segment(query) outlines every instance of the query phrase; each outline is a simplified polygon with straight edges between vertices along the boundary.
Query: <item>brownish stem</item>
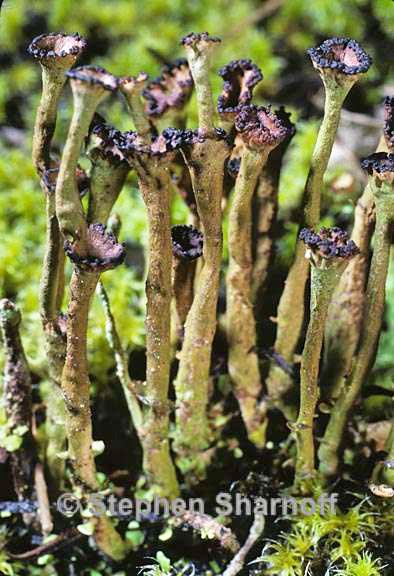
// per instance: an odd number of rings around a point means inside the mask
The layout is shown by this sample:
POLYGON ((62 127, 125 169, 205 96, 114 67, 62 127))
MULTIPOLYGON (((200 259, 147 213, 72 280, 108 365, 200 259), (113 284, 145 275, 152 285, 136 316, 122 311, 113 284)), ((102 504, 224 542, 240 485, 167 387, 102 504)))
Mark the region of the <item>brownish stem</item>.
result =
POLYGON ((182 337, 183 328, 189 311, 192 305, 194 293, 194 281, 195 279, 197 260, 190 261, 174 257, 172 284, 175 303, 176 315, 176 331, 178 337, 182 337))
POLYGON ((43 465, 38 461, 35 466, 34 475, 34 482, 38 505, 38 511, 42 533, 46 536, 52 532, 53 528, 53 523, 50 508, 47 486, 45 479, 43 465))
POLYGON ((54 69, 49 70, 42 65, 42 93, 40 103, 37 110, 32 143, 32 155, 33 163, 38 173, 40 174, 50 167, 50 146, 56 125, 57 110, 60 97, 66 78, 63 70, 58 73, 54 69))
POLYGON ((240 169, 236 180, 234 193, 229 215, 228 243, 229 247, 229 264, 227 276, 227 331, 229 347, 229 356, 228 363, 230 376, 234 385, 234 391, 239 403, 242 415, 250 440, 260 447, 265 444, 265 427, 263 423, 265 411, 258 408, 258 398, 262 390, 258 358, 256 348, 256 327, 252 299, 251 287, 252 273, 252 218, 251 203, 256 184, 262 168, 268 158, 268 152, 257 152, 244 148, 242 154, 240 169))
MULTIPOLYGON (((299 339, 299 333, 298 329, 302 324, 304 316, 304 300, 305 282, 308 275, 309 265, 304 256, 305 250, 303 246, 297 242, 295 260, 288 274, 283 292, 279 303, 277 317, 277 331, 274 349, 288 365, 292 365, 294 361, 294 352, 299 339), (289 330, 293 323, 296 327, 295 331, 289 330), (299 304, 293 305, 293 300, 299 304)), ((282 408, 282 399, 293 385, 293 381, 290 375, 283 370, 279 365, 273 364, 270 369, 266 382, 268 394, 274 405, 282 408)))
POLYGON ((40 289, 40 309, 41 317, 43 322, 50 322, 55 320, 59 311, 58 304, 58 290, 60 270, 62 259, 60 254, 64 252, 58 222, 55 211, 55 201, 54 194, 47 190, 43 187, 46 194, 47 228, 46 247, 41 278, 40 289))
MULTIPOLYGON (((67 354, 62 376, 62 389, 66 407, 66 427, 68 442, 68 452, 71 461, 76 482, 81 484, 85 493, 97 492, 99 488, 96 476, 96 469, 92 447, 92 428, 90 404, 90 384, 88 372, 87 349, 87 338, 88 316, 91 298, 94 292, 99 277, 99 273, 87 272, 74 268, 70 286, 70 298, 67 319, 67 354)), ((103 515, 95 519, 95 527, 94 538, 99 548, 116 561, 122 559, 126 553, 124 544, 107 516, 103 515)))
POLYGON ((76 180, 75 173, 83 141, 89 129, 90 124, 99 101, 98 96, 94 97, 81 95, 74 92, 74 110, 65 146, 63 152, 56 185, 56 213, 62 234, 69 239, 80 243, 81 250, 85 245, 87 226, 76 180))
POLYGON ((58 458, 57 454, 64 451, 66 440, 64 424, 64 405, 60 393, 61 378, 66 352, 66 342, 65 336, 59 324, 59 317, 64 289, 64 255, 63 242, 55 210, 55 196, 53 191, 42 185, 46 198, 47 224, 47 234, 44 259, 40 283, 40 312, 45 339, 44 343, 48 361, 48 372, 50 380, 56 389, 47 392, 47 416, 48 438, 46 453, 47 462, 55 488, 60 488, 64 475, 65 465, 64 460, 58 458))
POLYGON ((141 138, 145 143, 149 143, 151 138, 151 125, 149 120, 144 111, 144 103, 142 97, 142 92, 146 85, 146 82, 141 82, 141 84, 135 83, 129 83, 123 84, 121 83, 120 88, 125 96, 132 118, 136 130, 141 138))
POLYGON ((254 206, 255 223, 254 258, 252 284, 253 301, 256 301, 259 295, 263 293, 265 284, 272 258, 273 239, 272 234, 272 229, 276 218, 277 210, 277 188, 274 184, 268 169, 263 169, 262 173, 257 184, 254 206))
MULTIPOLYGON (((70 455, 74 462, 74 469, 78 478, 87 486, 93 488, 96 484, 95 476, 96 472, 91 448, 92 438, 88 368, 87 357, 87 339, 88 317, 91 299, 99 279, 99 273, 86 272, 74 267, 70 285, 70 298, 67 315, 67 351, 66 360, 62 376, 62 388, 68 414, 66 425, 70 455)), ((107 179, 101 174, 102 178, 98 180, 96 172, 93 179, 90 200, 90 216, 93 222, 97 222, 99 216, 106 220, 123 184, 125 175, 121 170, 122 178, 115 179, 116 187, 109 189, 107 179), (102 206, 98 201, 103 195, 103 190, 106 196, 102 206)), ((112 172, 107 163, 107 170, 112 172)))
POLYGON ((172 248, 170 214, 170 188, 169 175, 165 168, 153 163, 149 166, 136 160, 136 168, 139 178, 139 186, 147 209, 149 232, 149 252, 148 273, 146 281, 146 295, 147 301, 146 324, 147 369, 146 380, 146 392, 147 408, 144 418, 141 439, 143 447, 143 467, 150 483, 163 497, 174 497, 178 495, 179 489, 174 466, 171 458, 168 439, 169 429, 169 405, 168 396, 171 354, 171 284, 172 248))
POLYGON ((185 158, 190 171, 204 238, 203 265, 198 277, 193 303, 186 320, 183 346, 181 353, 178 374, 175 382, 176 394, 176 416, 177 428, 175 445, 179 454, 185 456, 188 461, 187 467, 198 467, 198 462, 193 460, 208 444, 209 433, 207 418, 212 343, 216 327, 216 314, 222 253, 221 204, 223 181, 224 162, 229 153, 228 148, 224 141, 207 138, 202 142, 194 144, 185 158))
POLYGON ((325 366, 323 381, 329 383, 330 387, 329 393, 330 397, 336 399, 340 392, 347 374, 350 370, 353 357, 360 337, 365 296, 365 292, 369 262, 369 248, 375 225, 374 197, 369 185, 367 185, 356 206, 352 239, 361 251, 350 261, 337 286, 330 306, 325 329, 325 366))
POLYGON ((62 378, 62 389, 67 411, 66 428, 67 432, 69 453, 77 480, 91 490, 97 490, 96 472, 92 449, 92 433, 90 403, 90 383, 88 374, 87 353, 87 338, 88 316, 90 301, 95 289, 99 275, 95 273, 83 272, 75 267, 70 284, 70 298, 67 315, 67 353, 62 378))
POLYGON ((130 168, 125 162, 115 165, 106 159, 100 157, 99 153, 95 154, 93 149, 90 155, 93 163, 90 178, 90 190, 88 212, 87 219, 89 223, 106 223, 112 209, 122 189, 130 168))
POLYGON ((267 276, 273 257, 273 243, 274 227, 277 215, 278 205, 278 191, 283 158, 290 142, 292 136, 290 136, 270 153, 266 163, 261 172, 254 194, 252 211, 253 213, 253 261, 252 288, 253 300, 258 309, 259 298, 264 292, 267 276))
POLYGON ((231 561, 222 576, 235 576, 241 572, 244 567, 247 556, 258 540, 260 540, 263 534, 265 525, 265 516, 256 512, 253 523, 250 529, 248 536, 243 545, 231 561))
POLYGON ((216 540, 222 549, 232 553, 239 552, 240 546, 236 536, 231 529, 225 526, 217 519, 207 514, 197 512, 190 510, 188 510, 178 515, 171 521, 175 526, 186 526, 190 527, 204 539, 205 534, 210 534, 210 539, 216 540))

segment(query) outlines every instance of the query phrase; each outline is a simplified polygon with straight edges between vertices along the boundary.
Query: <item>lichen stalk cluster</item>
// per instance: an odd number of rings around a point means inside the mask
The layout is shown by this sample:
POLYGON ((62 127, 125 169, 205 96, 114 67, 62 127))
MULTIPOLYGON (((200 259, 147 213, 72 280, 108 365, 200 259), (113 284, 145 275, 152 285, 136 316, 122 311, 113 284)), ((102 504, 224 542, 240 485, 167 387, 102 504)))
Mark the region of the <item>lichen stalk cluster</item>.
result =
POLYGON ((73 66, 86 47, 86 41, 78 35, 52 34, 44 34, 35 38, 29 45, 28 52, 39 61, 42 71, 42 91, 40 103, 37 110, 32 143, 32 160, 40 179, 46 202, 47 232, 45 251, 40 286, 40 313, 44 331, 49 377, 53 385, 48 391, 47 420, 49 433, 47 445, 47 460, 53 483, 59 487, 64 475, 64 462, 56 456, 64 450, 65 443, 64 422, 64 407, 60 394, 60 383, 65 354, 65 335, 62 325, 61 308, 64 289, 64 258, 63 243, 55 208, 55 186, 57 174, 56 164, 51 156, 51 142, 55 130, 58 105, 66 79, 65 73, 73 66))
MULTIPOLYGON (((375 205, 373 192, 369 183, 367 183, 363 192, 357 202, 354 214, 354 223, 351 237, 361 251, 353 258, 342 275, 334 294, 329 310, 326 322, 323 384, 326 388, 325 395, 330 401, 337 398, 346 377, 350 373, 352 359, 358 343, 360 334, 370 259, 370 245, 375 227, 375 205)), ((379 140, 376 152, 387 151, 384 135, 379 140)))
MULTIPOLYGON (((47 462, 57 489, 65 479, 65 465, 70 466, 72 487, 83 499, 100 490, 94 456, 87 339, 90 305, 96 290, 101 300, 106 320, 106 337, 114 355, 117 374, 143 454, 142 472, 149 495, 172 499, 179 495, 182 481, 187 486, 204 478, 217 446, 231 446, 233 439, 216 442, 223 421, 227 421, 227 397, 209 410, 217 374, 225 369, 250 442, 258 449, 267 448, 266 435, 272 407, 281 409, 291 430, 287 446, 295 439, 294 466, 294 492, 313 493, 318 472, 316 449, 319 442, 319 470, 326 478, 337 473, 339 451, 347 420, 374 361, 384 314, 385 286, 394 220, 393 98, 385 99, 384 135, 388 152, 379 151, 362 161, 370 180, 356 208, 352 237, 338 227, 318 229, 324 177, 337 132, 342 105, 351 87, 370 67, 370 58, 354 40, 334 37, 308 52, 325 88, 324 114, 313 152, 301 206, 300 227, 294 257, 278 307, 275 350, 266 351, 263 333, 258 335, 256 327, 273 250, 273 231, 282 158, 294 132, 288 113, 252 103, 253 92, 263 77, 257 65, 246 59, 232 61, 218 72, 224 83, 215 111, 210 78, 211 58, 220 41, 206 33, 190 33, 181 42, 188 56, 165 66, 160 76, 150 81, 145 73, 117 78, 99 66, 72 67, 86 44, 78 35, 51 34, 36 38, 28 49, 43 67, 43 93, 35 124, 33 158, 47 204, 47 241, 40 291, 40 306, 48 356, 48 372, 53 386, 40 394, 47 405, 47 462), (135 173, 146 210, 149 236, 146 269, 146 376, 143 382, 131 380, 126 349, 122 344, 101 275, 123 263, 127 254, 114 229, 106 226, 130 171, 135 173), (73 113, 60 163, 51 156, 51 144, 60 94, 68 76, 72 90, 73 113), (108 124, 96 109, 106 98, 120 90, 126 100, 135 129, 123 132, 108 124), (298 410, 285 396, 298 380, 293 364, 305 320, 304 299, 309 273, 311 284, 307 329, 301 357, 298 410), (225 281, 225 307, 218 309, 223 247, 222 231, 224 211, 228 211, 228 264, 225 281), (323 439, 316 439, 316 408, 321 395, 334 402, 323 439), (172 226, 172 194, 176 187, 189 207, 189 224, 172 226), (195 89, 199 121, 196 129, 187 128, 185 107, 195 89), (264 384, 260 364, 260 350, 274 359, 264 384), (64 264, 67 256, 72 268, 69 290, 65 290, 64 264), (83 149, 91 163, 87 175, 78 164, 83 149), (214 337, 223 338, 222 358, 217 362, 214 337), (174 372, 175 410, 170 399, 172 368, 174 372), (367 284, 370 243, 375 230, 374 246, 367 284), (60 313, 67 295, 67 314, 60 313), (88 192, 87 210, 81 197, 88 192)), ((25 423, 30 433, 30 376, 19 335, 20 316, 12 302, 1 301, 0 320, 6 351, 5 389, 8 418, 14 427, 25 423)), ((93 517, 93 538, 100 550, 115 560, 123 560, 129 549, 107 516, 93 517)), ((242 567, 246 555, 265 525, 257 514, 250 536, 227 572, 236 574, 242 567)), ((391 463, 394 441, 392 432, 386 446, 388 461, 378 470, 386 484, 394 484, 391 463)), ((31 453, 26 455, 30 476, 15 485, 18 498, 34 483, 31 453)), ((182 521, 201 529, 208 517, 186 515, 182 521)), ((36 486, 45 485, 42 465, 35 467, 36 486)), ((229 534, 216 522, 219 536, 229 534)), ((14 456, 19 462, 26 443, 14 456)), ((49 516, 45 530, 52 530, 49 516)))
MULTIPOLYGON (((112 192, 105 190, 111 199, 99 207, 95 196, 101 189, 93 185, 93 199, 89 200, 91 205, 90 216, 95 223, 89 224, 83 211, 76 175, 77 164, 83 140, 87 134, 98 103, 110 92, 117 88, 117 79, 100 67, 80 67, 67 73, 71 79, 74 101, 74 111, 56 182, 56 213, 62 233, 65 238, 64 249, 74 265, 70 285, 70 294, 67 312, 66 356, 62 373, 61 384, 66 410, 65 424, 68 443, 68 454, 73 468, 74 482, 81 485, 85 494, 98 490, 95 464, 92 449, 92 426, 90 408, 90 386, 87 357, 87 332, 90 303, 101 272, 114 267, 123 261, 124 250, 111 233, 107 233, 103 224, 97 223, 97 212, 107 217, 119 191, 112 192)), ((123 558, 126 549, 108 517, 100 517, 95 520, 95 541, 104 552, 115 559, 123 558)))
POLYGON ((363 161, 362 165, 369 172, 369 182, 374 195, 376 210, 376 221, 373 252, 365 298, 359 344, 352 365, 351 371, 331 412, 329 421, 319 450, 320 470, 325 476, 332 476, 337 473, 339 462, 339 450, 343 437, 343 433, 351 411, 375 359, 384 312, 385 294, 385 286, 388 268, 390 250, 394 221, 393 201, 394 159, 393 155, 382 152, 373 154, 363 161))

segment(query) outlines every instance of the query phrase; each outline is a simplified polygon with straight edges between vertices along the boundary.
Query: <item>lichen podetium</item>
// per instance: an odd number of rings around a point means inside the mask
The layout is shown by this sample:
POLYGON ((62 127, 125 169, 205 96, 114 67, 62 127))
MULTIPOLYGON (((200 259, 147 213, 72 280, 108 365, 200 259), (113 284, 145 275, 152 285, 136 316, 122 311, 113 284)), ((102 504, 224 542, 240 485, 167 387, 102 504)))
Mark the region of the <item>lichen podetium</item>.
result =
POLYGON ((146 332, 147 366, 145 388, 145 407, 140 437, 143 450, 143 469, 152 490, 157 494, 164 497, 175 497, 180 493, 174 465, 171 458, 169 440, 169 405, 168 393, 170 377, 171 347, 171 294, 172 247, 170 213, 170 193, 171 187, 169 167, 178 143, 178 132, 169 128, 149 143, 137 133, 129 133, 123 144, 124 153, 137 172, 139 188, 146 207, 149 233, 147 277, 145 287, 147 309, 145 322, 146 332))
POLYGON ((284 157, 295 131, 295 126, 290 119, 291 114, 286 111, 283 106, 274 112, 288 126, 288 132, 286 138, 271 152, 265 165, 262 170, 255 190, 252 204, 253 222, 253 242, 252 247, 253 255, 252 292, 256 315, 260 314, 264 299, 268 276, 274 259, 274 239, 277 213, 278 209, 278 194, 281 170, 284 157))
POLYGON ((227 296, 227 333, 229 348, 229 372, 249 438, 256 446, 263 447, 265 443, 265 431, 267 422, 265 405, 261 400, 262 386, 256 344, 256 326, 254 314, 251 282, 253 266, 252 257, 252 200, 258 179, 271 151, 282 142, 288 134, 288 126, 274 113, 267 108, 249 105, 239 107, 235 120, 235 127, 243 143, 240 168, 236 180, 229 215, 228 239, 229 255, 229 264, 226 282, 227 296))
POLYGON ((356 350, 359 339, 362 320, 369 261, 369 247, 375 224, 375 215, 373 195, 368 184, 358 202, 355 211, 355 217, 352 238, 361 251, 349 264, 338 284, 328 314, 325 330, 325 371, 323 378, 327 385, 326 397, 330 400, 337 399, 351 366, 353 356, 356 350))
MULTIPOLYGON (((111 233, 106 233, 104 226, 100 224, 91 224, 87 230, 84 254, 79 254, 71 242, 65 242, 66 252, 74 264, 70 285, 70 298, 67 311, 67 347, 66 358, 62 376, 62 389, 66 407, 66 425, 68 444, 68 452, 73 471, 73 478, 75 485, 80 486, 84 495, 98 491, 97 473, 92 448, 92 426, 90 406, 90 385, 87 356, 87 337, 88 317, 91 299, 101 273, 120 264, 124 258, 124 250, 111 233)), ((94 538, 99 548, 109 556, 116 560, 123 558, 127 550, 108 516, 101 516, 95 519, 95 527, 94 538)))
MULTIPOLYGON (((335 139, 343 103, 350 89, 363 73, 368 71, 371 60, 357 42, 348 38, 334 38, 324 41, 319 47, 308 50, 314 66, 320 73, 325 89, 325 103, 323 120, 319 130, 311 161, 303 197, 303 212, 299 228, 306 226, 312 228, 317 227, 320 217, 320 201, 323 188, 323 179, 335 139)), ((304 248, 298 239, 296 246, 294 261, 288 274, 278 308, 277 317, 277 332, 274 349, 287 363, 292 364, 295 350, 300 336, 304 318, 304 292, 309 273, 308 264, 304 257, 304 248)), ((288 391, 292 384, 291 378, 279 366, 272 366, 268 378, 267 386, 276 391, 274 397, 280 399, 288 391)))
POLYGON ((73 94, 74 108, 66 142, 63 152, 57 180, 55 196, 56 200, 56 212, 61 232, 65 238, 79 244, 79 250, 85 251, 87 225, 75 177, 75 172, 83 141, 87 134, 98 104, 118 88, 118 79, 102 68, 95 66, 84 66, 70 70, 67 74, 69 78, 73 94))
POLYGON ((319 367, 324 334, 324 326, 331 298, 335 287, 349 260, 358 253, 358 249, 354 242, 348 239, 347 233, 338 228, 326 229, 322 228, 318 234, 306 228, 300 231, 300 238, 307 248, 305 256, 310 261, 312 270, 311 280, 310 317, 302 356, 300 378, 300 403, 297 421, 290 426, 296 436, 297 446, 296 466, 294 484, 294 490, 302 492, 310 492, 315 474, 314 422, 316 406, 319 395, 319 367))
POLYGON ((216 327, 216 315, 222 254, 222 211, 221 207, 223 184, 224 163, 230 152, 230 148, 226 141, 226 133, 214 127, 214 109, 211 86, 209 76, 211 52, 220 40, 207 34, 195 34, 191 33, 183 39, 191 72, 194 82, 198 106, 199 128, 192 138, 190 144, 181 149, 190 172, 199 217, 204 237, 203 265, 198 277, 194 299, 185 324, 184 340, 181 352, 178 373, 175 381, 176 397, 176 433, 174 446, 179 456, 178 461, 183 469, 204 475, 205 461, 200 454, 209 446, 209 429, 207 419, 208 391, 209 387, 212 343, 216 327))

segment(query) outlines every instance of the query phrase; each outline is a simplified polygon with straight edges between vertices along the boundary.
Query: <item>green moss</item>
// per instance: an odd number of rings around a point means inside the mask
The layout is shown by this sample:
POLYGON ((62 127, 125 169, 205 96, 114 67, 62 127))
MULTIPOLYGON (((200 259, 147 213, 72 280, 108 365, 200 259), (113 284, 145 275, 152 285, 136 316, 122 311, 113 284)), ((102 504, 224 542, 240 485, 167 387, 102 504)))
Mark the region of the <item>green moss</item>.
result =
POLYGON ((367 500, 362 500, 359 504, 344 512, 337 508, 334 513, 327 508, 324 514, 318 511, 310 515, 289 518, 290 526, 276 541, 268 541, 261 555, 255 562, 265 567, 261 574, 271 574, 277 576, 303 576, 307 574, 324 573, 328 575, 332 573, 344 576, 374 576, 382 573, 382 562, 376 555, 374 548, 375 544, 387 530, 392 520, 392 503, 379 501, 373 504, 367 500))

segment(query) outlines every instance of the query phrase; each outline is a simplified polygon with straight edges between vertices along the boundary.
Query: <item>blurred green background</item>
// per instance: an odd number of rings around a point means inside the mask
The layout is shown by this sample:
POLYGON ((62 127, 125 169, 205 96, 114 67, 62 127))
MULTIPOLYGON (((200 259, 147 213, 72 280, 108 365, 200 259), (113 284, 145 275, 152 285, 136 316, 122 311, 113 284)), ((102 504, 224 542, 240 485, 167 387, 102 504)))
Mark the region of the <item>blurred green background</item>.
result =
MULTIPOLYGON (((45 363, 38 310, 38 288, 43 251, 45 218, 44 201, 30 160, 31 136, 36 106, 40 96, 40 67, 27 56, 26 49, 32 37, 47 31, 79 32, 88 39, 88 49, 80 63, 98 63, 118 75, 133 74, 143 70, 153 77, 159 74, 162 63, 182 55, 181 37, 191 31, 208 31, 223 38, 214 63, 215 70, 234 58, 251 58, 263 69, 264 79, 256 94, 256 101, 287 105, 297 123, 297 132, 287 156, 280 189, 280 236, 278 240, 278 269, 283 271, 290 261, 296 226, 296 207, 303 187, 321 111, 322 91, 319 77, 313 70, 304 50, 330 36, 348 35, 358 40, 373 57, 374 64, 367 76, 353 90, 346 103, 350 118, 343 140, 354 158, 373 151, 379 132, 380 103, 394 82, 389 70, 390 56, 393 52, 394 8, 392 0, 269 0, 262 2, 255 0, 144 0, 4 0, 0 20, 0 295, 16 299, 24 313, 23 335, 30 362, 38 377, 45 377, 45 363), (371 120, 370 128, 360 132, 354 121, 354 113, 371 120)), ((132 348, 143 344, 143 281, 140 267, 129 266, 105 274, 104 281, 109 291, 124 344, 132 348)), ((329 170, 324 205, 324 221, 350 225, 355 200, 362 186, 362 177, 354 167, 354 180, 349 193, 338 193, 333 184, 350 164, 345 154, 329 170)), ((123 220, 122 237, 135 252, 146 243, 145 209, 131 177, 116 207, 123 220)), ((104 319, 96 301, 91 314, 90 339, 91 366, 97 382, 104 381, 112 365, 103 330, 104 319)), ((389 305, 387 317, 387 330, 382 339, 377 367, 378 383, 388 387, 392 386, 394 343, 388 331, 394 328, 394 305, 389 305)), ((114 97, 99 110, 120 129, 130 129, 131 122, 121 97, 114 97)), ((55 141, 55 148, 60 154, 72 108, 68 87, 62 99, 55 141)), ((178 199, 173 206, 173 223, 183 222, 186 217, 185 207, 178 199)), ((222 80, 214 73, 212 78, 216 96, 220 90, 222 80)), ((389 297, 394 293, 394 276, 392 272, 389 279, 389 297)), ((190 126, 195 120, 195 105, 191 101, 190 126)))

